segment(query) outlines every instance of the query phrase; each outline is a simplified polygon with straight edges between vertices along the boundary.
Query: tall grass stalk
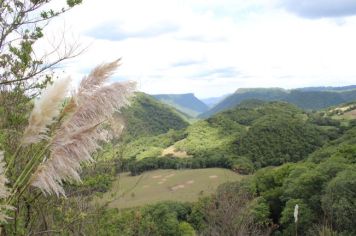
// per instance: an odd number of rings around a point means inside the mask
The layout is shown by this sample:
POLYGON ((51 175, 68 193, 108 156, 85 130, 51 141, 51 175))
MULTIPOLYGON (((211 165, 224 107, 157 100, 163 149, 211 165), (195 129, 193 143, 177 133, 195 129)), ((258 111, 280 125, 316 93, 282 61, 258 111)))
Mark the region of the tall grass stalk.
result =
POLYGON ((31 187, 38 188, 46 195, 65 196, 64 182, 80 182, 81 164, 93 162, 92 154, 100 148, 100 141, 108 141, 107 131, 102 124, 112 118, 114 112, 129 104, 129 99, 135 91, 135 82, 106 84, 108 79, 118 67, 120 60, 116 61, 98 66, 86 77, 82 80, 78 89, 72 92, 71 98, 65 98, 69 93, 69 78, 59 80, 45 89, 39 99, 35 100, 33 109, 29 117, 29 123, 16 150, 10 157, 8 166, 4 171, 3 153, 0 151, 0 222, 8 221, 7 211, 14 208, 9 205, 15 205, 19 202, 22 195, 31 187), (12 171, 17 160, 26 160, 20 172, 12 171), (18 175, 14 177, 12 183, 8 183, 6 175, 10 173, 18 175))
MULTIPOLYGON (((4 154, 1 150, 0 152, 0 223, 6 222, 6 221, 11 218, 7 215, 7 211, 13 209, 13 207, 7 204, 3 204, 3 202, 10 194, 9 188, 5 185, 8 183, 8 179, 6 177, 4 170, 5 165, 4 158, 4 154)), ((1 234, 1 229, 0 231, 0 236, 1 234)))

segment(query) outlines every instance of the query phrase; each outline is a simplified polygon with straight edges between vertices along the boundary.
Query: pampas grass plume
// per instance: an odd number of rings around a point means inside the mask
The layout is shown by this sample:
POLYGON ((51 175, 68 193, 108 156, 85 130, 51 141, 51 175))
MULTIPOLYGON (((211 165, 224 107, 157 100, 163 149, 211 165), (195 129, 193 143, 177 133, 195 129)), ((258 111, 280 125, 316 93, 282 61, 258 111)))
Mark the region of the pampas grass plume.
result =
POLYGON ((120 59, 118 59, 110 63, 102 64, 93 69, 89 75, 83 78, 80 84, 77 94, 76 98, 78 103, 81 104, 98 89, 107 81, 109 77, 113 74, 120 64, 120 59))
POLYGON ((298 204, 296 204, 294 210, 294 215, 295 223, 299 222, 298 221, 298 214, 299 208, 298 204))
POLYGON ((64 99, 67 93, 70 83, 70 78, 66 78, 58 80, 54 83, 46 88, 43 92, 40 98, 35 101, 33 109, 29 118, 29 123, 25 131, 23 136, 22 143, 24 145, 38 142, 44 139, 47 139, 48 126, 49 126, 55 122, 55 118, 59 115, 60 110, 60 106, 64 99))
POLYGON ((103 129, 101 124, 111 118, 116 110, 129 104, 128 100, 135 90, 135 83, 130 82, 122 83, 116 83, 104 86, 104 82, 110 74, 111 75, 118 65, 118 61, 102 65, 94 69, 88 77, 84 78, 77 93, 73 97, 77 102, 75 110, 68 119, 64 121, 56 132, 52 140, 50 147, 50 155, 37 169, 32 178, 31 185, 39 188, 46 194, 65 195, 63 187, 63 181, 70 181, 81 182, 79 174, 82 163, 89 163, 93 161, 91 156, 99 147, 99 141, 106 141, 107 135, 103 135, 105 130, 103 129))
MULTIPOLYGON (((10 191, 9 190, 6 186, 6 184, 8 181, 6 177, 4 172, 5 166, 4 158, 4 154, 1 150, 0 152, 0 200, 4 200, 5 199, 10 195, 10 191)), ((0 222, 6 222, 6 221, 11 218, 7 216, 6 213, 7 210, 12 210, 13 208, 12 206, 0 204, 0 222)))

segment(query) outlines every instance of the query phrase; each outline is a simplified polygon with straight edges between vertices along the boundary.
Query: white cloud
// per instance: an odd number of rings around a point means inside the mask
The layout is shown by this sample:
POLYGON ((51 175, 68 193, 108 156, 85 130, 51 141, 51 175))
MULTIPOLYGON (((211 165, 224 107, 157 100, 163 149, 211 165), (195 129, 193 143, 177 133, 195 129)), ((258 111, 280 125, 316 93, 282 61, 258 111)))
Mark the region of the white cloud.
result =
POLYGON ((277 6, 278 1, 269 1, 255 0, 251 1, 233 0, 198 0, 194 1, 166 0, 139 1, 107 0, 103 1, 85 0, 82 5, 72 10, 61 19, 52 24, 50 30, 55 30, 65 22, 66 27, 75 35, 80 36, 85 45, 90 45, 86 53, 66 64, 66 71, 81 76, 97 64, 120 57, 123 57, 123 64, 116 77, 137 80, 142 90, 149 93, 174 93, 193 92, 202 98, 231 92, 240 87, 282 87, 289 88, 316 85, 344 85, 356 82, 356 69, 353 64, 356 58, 356 32, 356 17, 311 20, 298 17, 277 6))

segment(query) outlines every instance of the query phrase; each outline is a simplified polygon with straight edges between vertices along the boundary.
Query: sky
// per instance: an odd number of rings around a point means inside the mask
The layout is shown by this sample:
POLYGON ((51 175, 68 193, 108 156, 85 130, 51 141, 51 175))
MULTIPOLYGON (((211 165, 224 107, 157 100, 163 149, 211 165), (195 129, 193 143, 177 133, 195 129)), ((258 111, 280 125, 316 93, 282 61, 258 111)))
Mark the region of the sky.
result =
MULTIPOLYGON (((200 98, 214 97, 233 92, 239 88, 262 87, 273 87, 292 88, 312 86, 339 86, 356 84, 356 0, 350 0, 152 0, 148 1, 142 0, 83 0, 83 3, 50 23, 46 36, 55 38, 58 32, 64 32, 68 42, 74 41, 87 49, 81 55, 62 64, 62 73, 71 75, 74 81, 78 81, 98 64, 122 58, 122 65, 113 77, 113 81, 133 80, 137 81, 139 90, 151 94, 184 93, 193 93, 200 98)), ((54 4, 63 5, 63 0, 56 0, 54 4)))

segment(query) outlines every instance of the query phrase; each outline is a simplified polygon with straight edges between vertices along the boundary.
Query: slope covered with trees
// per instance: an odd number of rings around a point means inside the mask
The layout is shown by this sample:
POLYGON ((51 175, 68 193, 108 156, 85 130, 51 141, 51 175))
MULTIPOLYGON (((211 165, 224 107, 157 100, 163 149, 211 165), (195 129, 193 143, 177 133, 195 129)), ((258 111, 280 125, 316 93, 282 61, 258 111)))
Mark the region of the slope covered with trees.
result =
POLYGON ((160 134, 168 132, 171 129, 179 130, 188 126, 188 122, 183 118, 182 114, 178 112, 170 107, 156 100, 149 95, 142 93, 136 93, 136 95, 133 99, 130 106, 122 110, 121 115, 125 122, 126 129, 125 133, 131 138, 146 136, 151 136, 160 134))
POLYGON ((294 164, 287 164, 277 168, 268 168, 258 171, 253 179, 258 195, 266 200, 269 205, 272 219, 280 225, 279 231, 285 234, 290 234, 296 230, 292 213, 296 203, 300 208, 300 218, 298 231, 303 235, 315 235, 319 231, 323 230, 336 235, 352 235, 356 233, 351 219, 356 213, 353 206, 355 204, 356 194, 355 176, 356 170, 355 159, 356 147, 355 136, 356 128, 352 127, 343 135, 310 155, 304 161, 294 164))
POLYGON ((289 162, 297 162, 304 159, 311 153, 319 148, 329 141, 338 137, 342 131, 339 121, 335 121, 317 114, 307 113, 297 107, 283 102, 265 102, 254 100, 241 103, 237 108, 220 113, 206 120, 199 121, 180 131, 172 131, 168 133, 153 137, 139 138, 125 146, 124 158, 131 158, 130 170, 136 175, 146 170, 162 168, 186 168, 219 167, 230 168, 242 173, 250 173, 262 167, 269 166, 277 166, 289 162), (163 150, 172 146, 175 150, 187 153, 187 158, 174 157, 174 153, 169 157, 162 157, 163 150), (143 157, 151 157, 146 159, 143 157))

